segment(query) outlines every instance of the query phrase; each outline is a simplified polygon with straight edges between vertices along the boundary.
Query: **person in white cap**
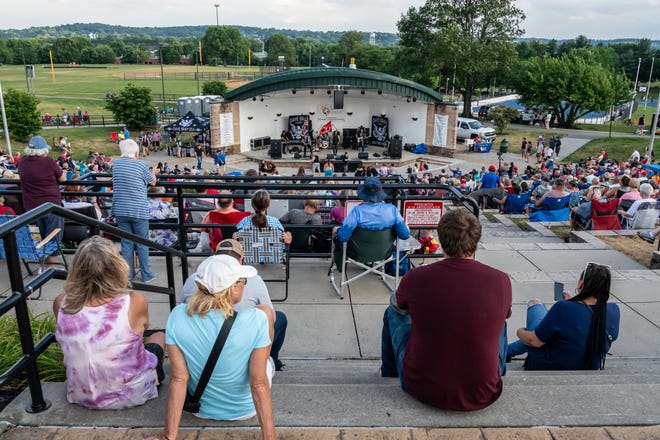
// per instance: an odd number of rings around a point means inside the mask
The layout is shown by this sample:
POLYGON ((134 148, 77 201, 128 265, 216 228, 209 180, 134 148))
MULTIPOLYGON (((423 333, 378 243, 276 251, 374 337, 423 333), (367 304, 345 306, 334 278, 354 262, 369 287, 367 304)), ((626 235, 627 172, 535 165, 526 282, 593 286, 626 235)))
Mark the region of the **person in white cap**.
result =
POLYGON ((257 415, 263 439, 276 439, 270 386, 274 370, 269 354, 273 331, 274 314, 271 308, 259 306, 236 312, 233 306, 242 299, 245 284, 258 273, 254 267, 241 265, 237 259, 229 255, 214 255, 203 261, 198 267, 195 280, 198 289, 186 304, 180 304, 172 310, 166 325, 166 344, 171 366, 171 379, 168 393, 165 429, 159 439, 176 439, 187 388, 193 394, 209 355, 224 321, 232 315, 237 314, 214 370, 201 398, 197 417, 218 420, 245 420, 257 415))

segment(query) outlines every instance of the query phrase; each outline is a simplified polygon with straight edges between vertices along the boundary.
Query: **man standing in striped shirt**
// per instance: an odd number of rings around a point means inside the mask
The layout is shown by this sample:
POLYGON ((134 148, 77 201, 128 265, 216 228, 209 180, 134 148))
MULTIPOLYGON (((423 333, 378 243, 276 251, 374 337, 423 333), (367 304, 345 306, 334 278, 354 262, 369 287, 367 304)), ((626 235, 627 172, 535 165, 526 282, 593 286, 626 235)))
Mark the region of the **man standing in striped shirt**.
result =
MULTIPOLYGON (((139 160, 139 147, 133 140, 127 139, 120 142, 121 157, 114 160, 112 167, 113 197, 111 211, 111 215, 115 217, 118 227, 123 230, 147 239, 149 238, 149 213, 147 193, 147 186, 156 186, 156 175, 160 170, 155 168, 150 170, 146 164, 139 160)), ((121 238, 121 254, 129 266, 129 279, 133 280, 135 276, 134 258, 133 254, 136 250, 140 267, 143 282, 147 282, 155 278, 156 274, 151 271, 148 258, 149 254, 149 247, 121 238)))

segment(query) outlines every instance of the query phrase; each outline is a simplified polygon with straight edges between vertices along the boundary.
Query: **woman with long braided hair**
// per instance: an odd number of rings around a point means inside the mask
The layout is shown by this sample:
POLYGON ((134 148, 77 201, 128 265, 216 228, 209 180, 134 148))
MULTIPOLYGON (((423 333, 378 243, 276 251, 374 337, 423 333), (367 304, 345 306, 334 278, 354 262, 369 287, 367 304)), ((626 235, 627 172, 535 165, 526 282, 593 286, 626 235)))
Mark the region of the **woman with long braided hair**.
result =
POLYGON ((618 338, 620 311, 616 304, 608 302, 610 294, 611 275, 609 267, 598 263, 588 263, 578 280, 575 297, 564 291, 565 301, 558 301, 549 311, 540 300, 536 299, 528 303, 526 328, 517 329, 518 340, 508 346, 507 360, 526 352, 527 356, 524 366, 525 370, 584 370, 603 369, 606 355, 612 342, 618 338))

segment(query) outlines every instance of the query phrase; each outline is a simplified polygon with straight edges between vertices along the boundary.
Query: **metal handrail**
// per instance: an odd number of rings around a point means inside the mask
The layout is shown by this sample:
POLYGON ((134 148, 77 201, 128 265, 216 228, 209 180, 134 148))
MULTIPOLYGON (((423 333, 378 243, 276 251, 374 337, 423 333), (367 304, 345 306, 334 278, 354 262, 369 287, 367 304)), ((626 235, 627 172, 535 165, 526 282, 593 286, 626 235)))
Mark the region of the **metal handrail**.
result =
POLYGON ((23 354, 19 360, 0 376, 0 385, 5 385, 25 371, 27 375, 28 386, 32 401, 26 408, 26 412, 35 413, 48 409, 52 403, 44 398, 37 363, 37 359, 56 338, 52 333, 46 334, 35 346, 30 324, 27 300, 31 293, 53 278, 65 279, 67 271, 61 270, 47 269, 26 285, 24 285, 15 235, 16 230, 48 214, 53 214, 109 233, 156 249, 164 253, 166 258, 167 287, 153 286, 134 282, 135 287, 143 290, 166 294, 169 298, 170 310, 176 306, 176 301, 173 256, 180 257, 183 279, 188 277, 187 255, 181 251, 155 243, 66 208, 48 202, 25 213, 0 226, 0 236, 3 240, 6 256, 6 260, 12 295, 0 303, 0 316, 15 308, 18 329, 23 354))

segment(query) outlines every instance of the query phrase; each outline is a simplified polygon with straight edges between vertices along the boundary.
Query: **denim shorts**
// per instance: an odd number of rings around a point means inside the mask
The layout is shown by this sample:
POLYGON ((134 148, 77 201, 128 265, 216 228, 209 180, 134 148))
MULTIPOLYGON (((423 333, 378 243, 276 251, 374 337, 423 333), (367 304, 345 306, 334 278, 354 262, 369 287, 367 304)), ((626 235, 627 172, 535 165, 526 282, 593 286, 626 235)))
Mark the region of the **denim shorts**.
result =
POLYGON ((155 343, 145 343, 145 349, 149 352, 153 353, 157 357, 158 361, 155 370, 158 382, 157 385, 161 384, 165 378, 165 375, 163 367, 162 360, 164 356, 164 351, 161 346, 155 343))

